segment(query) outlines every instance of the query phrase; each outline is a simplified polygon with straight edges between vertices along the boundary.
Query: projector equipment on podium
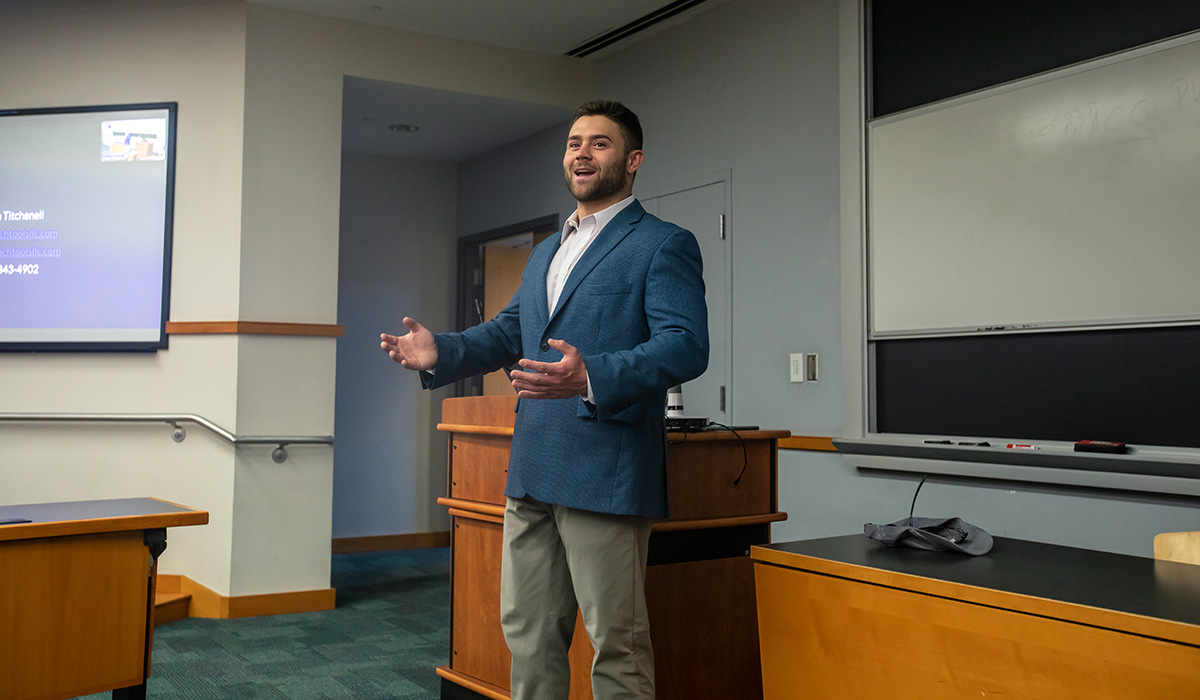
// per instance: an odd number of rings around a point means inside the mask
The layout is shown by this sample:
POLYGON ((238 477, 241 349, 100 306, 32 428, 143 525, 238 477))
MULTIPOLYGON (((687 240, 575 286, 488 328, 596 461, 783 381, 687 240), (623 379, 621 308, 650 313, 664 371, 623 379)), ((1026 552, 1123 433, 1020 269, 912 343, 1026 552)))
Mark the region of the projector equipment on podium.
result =
POLYGON ((686 416, 683 408, 682 385, 676 385, 668 390, 666 405, 666 422, 667 430, 673 432, 686 432, 702 430, 710 425, 708 417, 690 417, 686 416))

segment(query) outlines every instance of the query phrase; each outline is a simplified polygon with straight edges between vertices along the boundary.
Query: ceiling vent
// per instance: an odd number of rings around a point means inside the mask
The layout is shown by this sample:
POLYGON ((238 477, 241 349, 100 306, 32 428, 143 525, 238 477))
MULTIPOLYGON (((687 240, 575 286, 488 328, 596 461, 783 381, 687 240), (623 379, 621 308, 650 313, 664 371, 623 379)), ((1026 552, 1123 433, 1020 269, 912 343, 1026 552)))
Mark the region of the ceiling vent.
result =
POLYGON ((647 28, 704 3, 707 0, 676 0, 619 28, 608 31, 589 40, 569 51, 565 55, 570 57, 581 58, 589 55, 627 38, 647 28))

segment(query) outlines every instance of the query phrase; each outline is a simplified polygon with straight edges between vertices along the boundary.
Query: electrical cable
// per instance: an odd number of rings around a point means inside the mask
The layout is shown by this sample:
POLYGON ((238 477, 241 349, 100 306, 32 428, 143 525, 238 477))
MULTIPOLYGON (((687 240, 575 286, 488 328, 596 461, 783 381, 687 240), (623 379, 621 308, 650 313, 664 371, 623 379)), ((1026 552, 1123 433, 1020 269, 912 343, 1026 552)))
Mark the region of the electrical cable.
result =
POLYGON ((742 468, 737 478, 733 481, 733 485, 737 487, 744 475, 748 466, 748 456, 745 441, 737 431, 737 430, 729 426, 715 422, 710 421, 709 426, 716 426, 731 432, 738 438, 743 454, 743 463, 742 468))
POLYGON ((919 493, 929 474, 922 475, 922 477, 915 491, 910 508, 910 512, 908 520, 908 525, 912 526, 913 520, 913 516, 915 509, 915 504, 919 493))

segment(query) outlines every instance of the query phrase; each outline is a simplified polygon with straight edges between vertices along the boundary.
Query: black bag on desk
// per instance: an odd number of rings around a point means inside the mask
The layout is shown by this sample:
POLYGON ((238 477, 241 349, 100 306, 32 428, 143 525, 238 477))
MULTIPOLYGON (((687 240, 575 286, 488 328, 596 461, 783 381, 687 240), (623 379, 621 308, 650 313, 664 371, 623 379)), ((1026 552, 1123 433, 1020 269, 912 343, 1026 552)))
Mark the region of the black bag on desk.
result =
POLYGON ((957 517, 944 519, 934 518, 910 517, 887 525, 865 524, 864 529, 866 536, 890 547, 905 546, 919 549, 952 551, 973 555, 983 555, 990 551, 993 545, 993 538, 989 533, 957 517))

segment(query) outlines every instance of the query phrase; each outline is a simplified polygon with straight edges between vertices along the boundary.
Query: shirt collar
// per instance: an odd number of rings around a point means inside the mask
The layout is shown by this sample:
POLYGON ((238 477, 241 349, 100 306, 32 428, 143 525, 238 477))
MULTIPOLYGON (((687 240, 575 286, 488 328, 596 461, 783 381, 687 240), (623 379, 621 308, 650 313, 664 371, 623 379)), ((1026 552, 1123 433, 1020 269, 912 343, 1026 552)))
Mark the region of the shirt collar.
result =
MULTIPOLYGON (((635 200, 636 196, 630 196, 600 211, 590 215, 595 221, 594 231, 600 231, 627 206, 635 200)), ((562 234, 563 240, 578 229, 581 221, 576 210, 565 223, 562 234)))

